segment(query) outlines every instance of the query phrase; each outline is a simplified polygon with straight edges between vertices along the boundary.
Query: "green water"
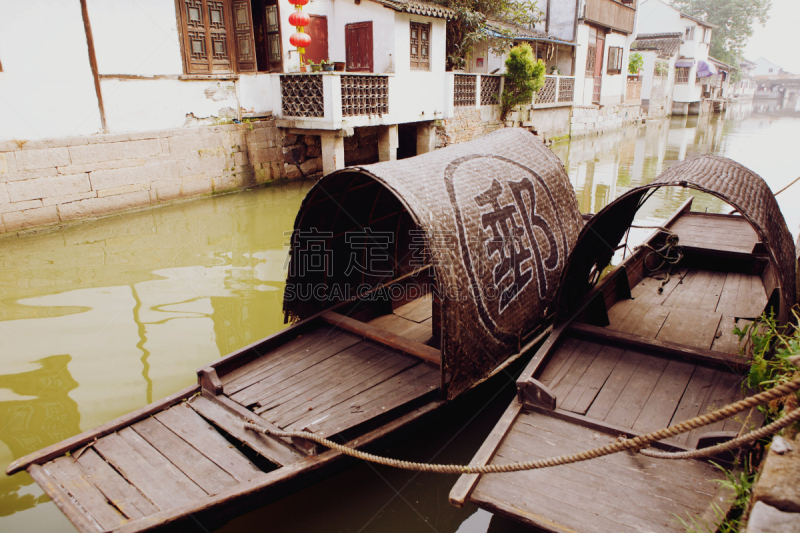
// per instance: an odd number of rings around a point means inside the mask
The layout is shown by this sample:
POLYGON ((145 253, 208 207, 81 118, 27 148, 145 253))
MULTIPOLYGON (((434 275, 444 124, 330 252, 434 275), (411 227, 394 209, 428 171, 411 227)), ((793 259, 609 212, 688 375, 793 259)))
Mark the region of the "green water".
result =
MULTIPOLYGON (((281 297, 285 279, 286 237, 309 183, 293 183, 88 222, 42 234, 0 239, 0 465, 113 419, 194 383, 196 368, 282 328, 281 297)), ((584 212, 594 212, 630 188, 648 182, 671 163, 697 153, 715 153, 731 157, 760 173, 776 191, 800 174, 796 156, 800 119, 762 114, 748 114, 744 109, 726 117, 673 118, 594 137, 557 144, 552 148, 564 162, 584 212)), ((276 531, 382 531, 493 532, 522 530, 515 524, 472 507, 457 510, 446 502, 455 476, 417 475, 360 464, 314 486, 237 518, 222 529, 230 533, 269 528, 276 531)), ((513 376, 507 375, 504 388, 485 391, 454 406, 446 416, 416 430, 385 451, 389 455, 425 461, 468 462, 513 395, 513 376)), ((0 477, 0 532, 73 531, 71 525, 26 473, 0 477)), ((660 191, 640 213, 642 221, 661 221, 686 199, 688 192, 660 191)), ((778 198, 795 238, 800 221, 800 184, 778 198)), ((711 197, 697 197, 695 209, 721 212, 726 207, 711 197)))

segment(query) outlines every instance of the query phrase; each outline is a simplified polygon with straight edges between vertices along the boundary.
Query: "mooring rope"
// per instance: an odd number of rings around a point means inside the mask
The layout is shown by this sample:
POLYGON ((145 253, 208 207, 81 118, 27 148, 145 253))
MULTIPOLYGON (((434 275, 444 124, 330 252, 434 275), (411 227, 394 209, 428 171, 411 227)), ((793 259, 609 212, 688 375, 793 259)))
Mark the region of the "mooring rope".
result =
POLYGON ((786 186, 777 192, 772 195, 776 196, 780 194, 792 186, 799 181, 800 181, 800 177, 798 177, 786 186))
POLYGON ((732 450, 755 441, 772 434, 792 424, 800 419, 800 408, 796 408, 785 416, 775 421, 770 424, 750 433, 716 445, 697 450, 678 452, 665 452, 649 449, 645 449, 638 451, 643 455, 650 457, 664 459, 691 459, 708 457, 723 452, 732 450))
MULTIPOLYGON (((656 249, 647 243, 634 247, 634 251, 643 248, 647 248, 651 250, 644 259, 643 264, 646 269, 651 273, 655 273, 661 270, 667 265, 666 277, 659 286, 658 291, 659 294, 663 293, 663 287, 670 281, 672 270, 683 258, 683 249, 679 244, 679 236, 675 233, 668 229, 660 226, 653 226, 657 229, 668 234, 664 247, 656 249), (647 261, 654 254, 662 259, 654 269, 648 266, 647 261), (676 255, 671 255, 673 251, 676 255)), ((646 226, 641 226, 631 225, 631 227, 642 228, 649 228, 646 226)))
MULTIPOLYGON (((306 431, 284 431, 265 428, 253 422, 245 422, 244 427, 264 434, 279 437, 302 438, 359 459, 383 465, 407 470, 448 474, 481 474, 504 473, 538 469, 585 461, 624 451, 640 452, 652 443, 668 438, 723 420, 750 408, 765 404, 789 394, 800 390, 800 377, 791 381, 726 406, 709 414, 701 415, 667 428, 632 438, 626 438, 615 443, 578 453, 531 461, 505 464, 471 465, 435 464, 413 462, 387 458, 357 450, 306 431)), ((755 433, 759 434, 753 440, 771 434, 800 417, 800 408, 790 412, 791 422, 779 424, 784 418, 743 437, 750 437, 755 433)), ((683 458, 670 456, 662 458, 676 459, 683 458)), ((704 449, 697 451, 704 452, 709 450, 704 449)))

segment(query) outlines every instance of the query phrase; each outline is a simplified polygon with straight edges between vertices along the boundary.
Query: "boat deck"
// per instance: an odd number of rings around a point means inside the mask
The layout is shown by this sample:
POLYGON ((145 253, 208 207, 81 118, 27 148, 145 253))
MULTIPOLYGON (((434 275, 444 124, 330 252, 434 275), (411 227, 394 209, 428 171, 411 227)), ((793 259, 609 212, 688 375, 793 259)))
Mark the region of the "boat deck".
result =
MULTIPOLYGON (((435 396, 440 380, 439 368, 427 361, 325 322, 219 378, 220 390, 215 394, 204 387, 201 392, 136 420, 44 464, 31 466, 29 471, 81 531, 144 530, 181 515, 189 508, 197 509, 284 478, 313 465, 307 448, 298 443, 245 430, 243 424, 251 419, 264 426, 290 430, 303 429, 330 437, 363 424, 373 425, 391 412, 403 414, 435 396)), ((414 339, 431 340, 431 299, 421 298, 372 321, 370 325, 412 334, 414 339)))
MULTIPOLYGON (((540 470, 483 476, 470 498, 490 510, 513 514, 527 523, 553 531, 577 531, 589 533, 660 531, 685 531, 677 516, 689 522, 689 516, 702 516, 717 494, 720 485, 712 480, 720 476, 719 471, 710 465, 699 461, 673 461, 665 468, 664 461, 626 453, 620 453, 589 461, 540 470)), ((518 416, 512 430, 499 447, 491 463, 499 464, 540 459, 582 451, 612 443, 614 436, 535 412, 523 412, 518 416)))
MULTIPOLYGON (((762 280, 758 274, 709 270, 692 266, 678 269, 659 294, 664 273, 642 278, 641 255, 621 271, 622 284, 630 288, 630 299, 613 278, 598 286, 598 298, 608 323, 605 327, 579 321, 567 324, 547 349, 542 349, 517 383, 543 388, 554 405, 532 405, 521 391, 472 462, 504 463, 539 459, 578 452, 609 444, 620 435, 642 435, 711 411, 743 397, 741 370, 747 361, 737 357, 738 339, 732 332, 735 323, 742 327, 760 315, 768 301, 762 280)), ((691 517, 714 520, 712 502, 726 509, 718 483, 721 473, 706 461, 668 461, 621 453, 599 459, 547 469, 499 475, 462 476, 450 496, 457 506, 468 499, 489 510, 504 513, 548 531, 604 532, 609 531, 685 531, 679 517, 691 524, 691 517)), ((683 213, 671 227, 683 246, 702 248, 705 258, 715 253, 751 255, 759 241, 755 232, 743 217, 683 213)), ((668 450, 694 449, 705 443, 700 440, 726 438, 762 425, 764 417, 756 410, 683 434, 656 446, 668 450)))

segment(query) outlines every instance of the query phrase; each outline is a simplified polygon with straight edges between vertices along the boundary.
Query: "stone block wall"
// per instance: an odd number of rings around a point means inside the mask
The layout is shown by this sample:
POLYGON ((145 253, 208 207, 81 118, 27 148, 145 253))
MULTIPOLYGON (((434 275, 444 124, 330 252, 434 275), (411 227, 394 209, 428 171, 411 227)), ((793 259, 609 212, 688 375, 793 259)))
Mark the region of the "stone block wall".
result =
POLYGON ((321 141, 319 135, 298 135, 282 133, 283 159, 283 168, 285 177, 289 179, 308 178, 316 178, 321 177, 322 173, 321 141))
POLYGON ((379 162, 379 154, 378 139, 380 127, 373 126, 355 128, 352 136, 344 138, 345 162, 346 166, 371 164, 379 162))
POLYGON ((503 126, 502 124, 493 122, 484 122, 482 119, 481 110, 473 107, 456 108, 454 117, 441 121, 441 125, 437 125, 436 137, 436 148, 440 148, 459 143, 467 142, 487 134, 503 126))
POLYGON ((641 105, 634 105, 620 104, 605 106, 577 106, 573 107, 570 129, 570 137, 577 137, 594 134, 621 128, 626 125, 637 122, 641 116, 641 105))
POLYGON ((78 219, 95 217, 180 199, 255 186, 284 176, 281 140, 273 118, 258 122, 124 134, 110 134, 32 141, 0 141, 0 233, 14 232, 30 228, 69 222, 78 219))
POLYGON ((787 437, 778 436, 774 437, 753 490, 752 500, 754 504, 748 520, 747 533, 800 532, 800 450, 800 435, 788 436, 790 430, 786 429, 787 437))

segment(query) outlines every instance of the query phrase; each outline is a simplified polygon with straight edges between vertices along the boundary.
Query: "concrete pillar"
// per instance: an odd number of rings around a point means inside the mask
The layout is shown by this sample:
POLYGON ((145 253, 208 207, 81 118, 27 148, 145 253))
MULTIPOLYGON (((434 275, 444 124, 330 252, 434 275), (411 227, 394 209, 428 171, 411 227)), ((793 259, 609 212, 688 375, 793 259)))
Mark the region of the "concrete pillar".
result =
POLYGON ((436 140, 436 130, 434 122, 422 122, 417 125, 416 134, 416 151, 417 155, 434 151, 436 140))
POLYGON ((381 127, 378 141, 379 161, 393 161, 397 159, 398 137, 398 125, 387 126, 381 127))
POLYGON ((700 115, 701 113, 702 106, 702 102, 690 102, 688 105, 688 109, 687 113, 690 115, 700 115))
POLYGON ((340 136, 336 136, 335 132, 325 133, 320 135, 321 141, 322 158, 323 166, 323 176, 345 167, 344 146, 344 139, 340 136))

